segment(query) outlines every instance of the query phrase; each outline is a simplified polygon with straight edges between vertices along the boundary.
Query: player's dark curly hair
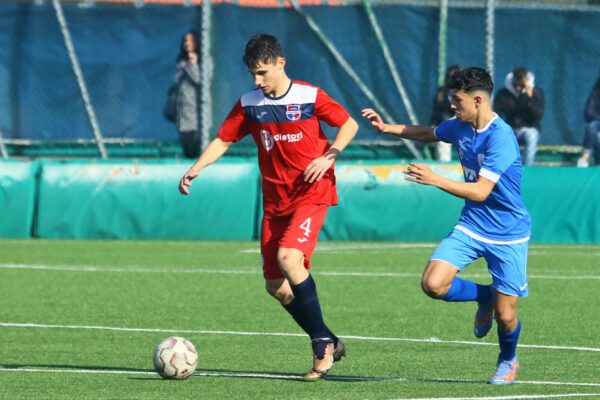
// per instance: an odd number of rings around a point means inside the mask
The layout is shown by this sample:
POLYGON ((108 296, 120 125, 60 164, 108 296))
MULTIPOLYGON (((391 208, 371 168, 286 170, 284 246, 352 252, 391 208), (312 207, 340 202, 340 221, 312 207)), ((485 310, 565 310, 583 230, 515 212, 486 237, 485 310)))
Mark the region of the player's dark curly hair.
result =
POLYGON ((448 87, 449 89, 458 90, 462 90, 468 93, 479 90, 486 92, 491 96, 493 89, 493 82, 490 73, 484 69, 476 67, 469 67, 454 73, 451 77, 448 87))
POLYGON ((256 67, 260 63, 266 64, 269 63, 274 63, 278 57, 284 57, 280 44, 277 38, 269 34, 263 34, 257 34, 250 39, 246 45, 243 60, 247 67, 251 69, 256 67))

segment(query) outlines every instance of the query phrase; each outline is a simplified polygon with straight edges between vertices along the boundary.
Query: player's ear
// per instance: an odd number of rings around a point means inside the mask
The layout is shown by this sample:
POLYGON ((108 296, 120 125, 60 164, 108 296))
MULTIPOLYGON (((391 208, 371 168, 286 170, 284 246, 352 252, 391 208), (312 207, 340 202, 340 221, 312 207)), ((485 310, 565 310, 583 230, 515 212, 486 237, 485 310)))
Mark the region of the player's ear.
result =
POLYGON ((286 60, 284 57, 279 57, 276 64, 277 64, 278 70, 281 71, 283 70, 285 66, 286 60))

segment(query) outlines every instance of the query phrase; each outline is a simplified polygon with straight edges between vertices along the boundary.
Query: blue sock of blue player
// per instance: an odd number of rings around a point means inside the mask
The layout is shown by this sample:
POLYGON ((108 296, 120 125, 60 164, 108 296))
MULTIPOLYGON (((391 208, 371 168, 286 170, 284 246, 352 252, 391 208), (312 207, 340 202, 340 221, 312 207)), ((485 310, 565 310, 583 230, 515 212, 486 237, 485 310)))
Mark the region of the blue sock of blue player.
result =
POLYGON ((315 282, 310 274, 307 279, 298 285, 290 285, 295 298, 303 312, 299 314, 304 324, 303 328, 313 340, 319 338, 323 338, 330 337, 328 329, 323 320, 322 314, 318 297, 315 282))
MULTIPOLYGON (((309 328, 306 315, 305 317, 304 309, 297 299, 295 298, 288 304, 283 306, 286 310, 292 317, 299 326, 308 334, 308 330, 309 328)), ((337 346, 338 339, 327 327, 328 335, 333 338, 334 346, 337 346)))
POLYGON ((497 331, 499 340, 500 349, 499 360, 512 360, 516 355, 516 349, 518 341, 521 328, 521 324, 519 320, 517 326, 512 332, 507 333, 502 331, 499 326, 497 331))
POLYGON ((492 296, 492 288, 488 285, 481 285, 470 281, 455 277, 451 283, 449 290, 441 299, 448 302, 459 302, 476 301, 480 303, 486 303, 490 301, 492 296))

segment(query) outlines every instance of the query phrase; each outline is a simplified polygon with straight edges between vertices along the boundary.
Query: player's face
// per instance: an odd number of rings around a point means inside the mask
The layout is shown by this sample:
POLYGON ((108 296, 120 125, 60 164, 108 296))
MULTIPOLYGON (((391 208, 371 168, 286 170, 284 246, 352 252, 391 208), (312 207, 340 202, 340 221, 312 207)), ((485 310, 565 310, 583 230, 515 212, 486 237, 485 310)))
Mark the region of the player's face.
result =
POLYGON ((254 80, 255 85, 262 90, 266 94, 270 96, 277 96, 282 89, 285 91, 287 88, 281 88, 281 85, 285 83, 285 75, 284 71, 285 59, 280 57, 273 63, 259 63, 255 68, 250 70, 250 72, 254 80))
POLYGON ((476 120, 478 105, 481 99, 477 95, 468 93, 464 91, 460 90, 452 90, 449 98, 450 102, 451 108, 454 112, 457 118, 464 122, 472 122, 476 120))

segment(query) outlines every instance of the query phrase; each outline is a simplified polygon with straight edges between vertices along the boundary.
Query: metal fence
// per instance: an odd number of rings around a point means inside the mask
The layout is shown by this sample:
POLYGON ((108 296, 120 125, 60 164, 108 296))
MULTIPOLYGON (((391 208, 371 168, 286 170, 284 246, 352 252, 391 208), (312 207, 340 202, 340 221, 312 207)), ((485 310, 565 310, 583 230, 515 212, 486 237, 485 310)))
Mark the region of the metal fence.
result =
MULTIPOLYGON (((173 126, 161 118, 161 110, 167 88, 174 72, 174 62, 182 33, 193 27, 202 33, 202 112, 204 144, 216 134, 216 129, 238 97, 252 85, 241 59, 244 44, 250 35, 267 30, 280 38, 288 59, 288 72, 293 78, 307 80, 322 87, 355 114, 364 106, 375 106, 391 121, 428 124, 433 96, 447 64, 478 65, 491 70, 498 89, 514 66, 526 66, 536 74, 536 84, 546 92, 546 113, 542 122, 542 144, 556 146, 578 146, 583 132, 582 110, 585 97, 598 75, 600 64, 600 7, 595 0, 514 1, 486 0, 477 1, 333 0, 245 0, 206 2, 191 0, 86 0, 78 1, 38 0, 0 3, 0 81, 7 83, 0 88, 0 154, 4 157, 41 154, 53 147, 55 155, 84 154, 103 158, 136 154, 134 149, 171 146, 177 156, 177 134, 173 126)), ((410 156, 427 157, 422 149, 376 135, 363 120, 357 143, 366 146, 402 147, 410 156)))

